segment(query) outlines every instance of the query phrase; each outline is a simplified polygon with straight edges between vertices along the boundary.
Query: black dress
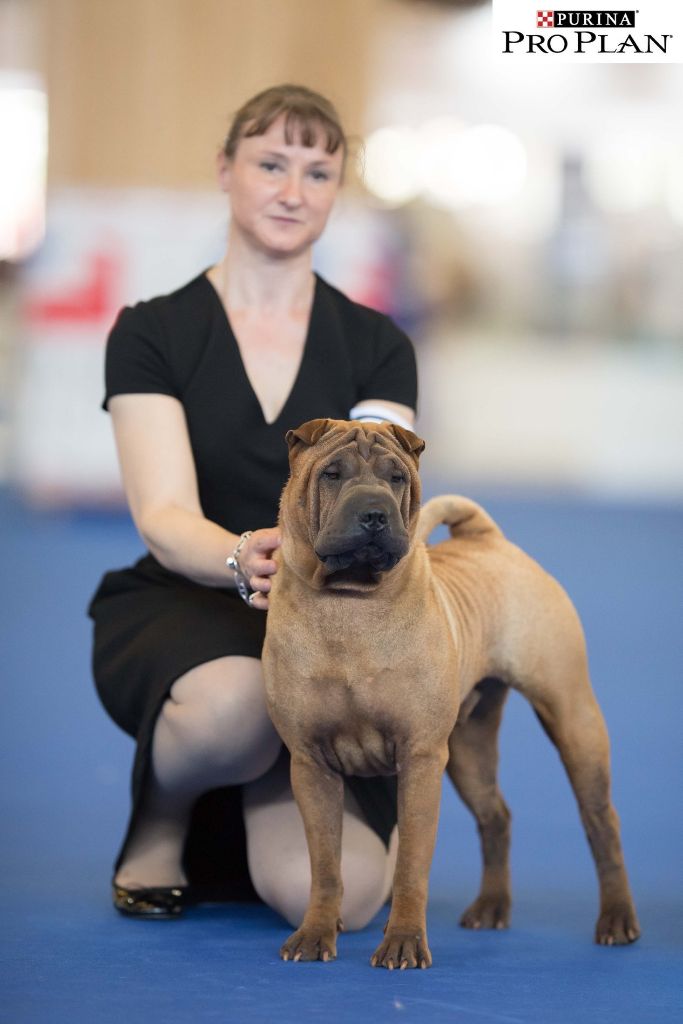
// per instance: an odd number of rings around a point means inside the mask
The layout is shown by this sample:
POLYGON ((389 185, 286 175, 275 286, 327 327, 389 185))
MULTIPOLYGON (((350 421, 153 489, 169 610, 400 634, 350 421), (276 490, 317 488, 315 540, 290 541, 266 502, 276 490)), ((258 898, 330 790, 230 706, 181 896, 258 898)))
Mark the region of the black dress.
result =
MULTIPOLYGON (((347 418, 351 408, 362 399, 385 399, 416 408, 416 363, 410 341, 386 316, 355 303, 317 276, 308 331, 296 381, 277 419, 268 425, 245 371, 239 349, 219 296, 203 273, 180 290, 121 311, 107 343, 105 408, 113 394, 158 393, 175 396, 183 404, 196 467, 201 507, 206 517, 234 533, 276 525, 279 496, 289 473, 285 431, 315 417, 347 418)), ((94 623, 93 673, 100 699, 115 722, 138 741, 132 779, 133 806, 128 831, 117 862, 118 867, 137 813, 149 765, 154 724, 173 682, 196 665, 227 655, 260 656, 265 630, 265 614, 247 607, 232 588, 206 587, 166 569, 149 553, 131 567, 106 573, 88 609, 94 623)), ((248 877, 240 787, 225 787, 206 794, 195 805, 184 855, 184 867, 196 892, 206 898, 257 899, 248 877)), ((351 778, 347 782, 371 826, 386 844, 396 819, 395 780, 351 778)))

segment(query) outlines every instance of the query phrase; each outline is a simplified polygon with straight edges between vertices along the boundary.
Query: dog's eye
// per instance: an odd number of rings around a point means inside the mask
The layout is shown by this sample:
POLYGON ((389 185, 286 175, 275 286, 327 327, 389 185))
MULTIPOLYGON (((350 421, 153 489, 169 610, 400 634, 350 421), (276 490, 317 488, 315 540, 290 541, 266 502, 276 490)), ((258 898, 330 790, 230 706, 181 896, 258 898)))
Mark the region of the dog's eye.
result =
POLYGON ((337 480, 341 477, 339 471, 334 468, 329 468, 324 470, 321 475, 325 478, 329 480, 337 480))
POLYGON ((397 472, 392 474, 391 479, 391 483, 404 483, 406 478, 402 473, 397 472))

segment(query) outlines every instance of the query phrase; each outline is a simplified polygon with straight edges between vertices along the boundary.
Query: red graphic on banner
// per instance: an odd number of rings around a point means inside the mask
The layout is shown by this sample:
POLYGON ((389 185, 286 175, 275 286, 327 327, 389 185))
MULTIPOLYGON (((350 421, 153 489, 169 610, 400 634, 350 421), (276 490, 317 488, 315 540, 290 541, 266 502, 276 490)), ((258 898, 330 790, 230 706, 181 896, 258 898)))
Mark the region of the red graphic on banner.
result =
POLYGON ((30 322, 43 325, 51 323, 76 323, 80 324, 99 323, 105 319, 111 320, 118 309, 118 297, 120 293, 121 259, 117 254, 97 252, 90 256, 82 281, 60 292, 33 295, 27 300, 24 314, 30 322))
POLYGON ((537 27, 541 28, 544 27, 554 27, 554 11, 546 10, 537 10, 537 27))

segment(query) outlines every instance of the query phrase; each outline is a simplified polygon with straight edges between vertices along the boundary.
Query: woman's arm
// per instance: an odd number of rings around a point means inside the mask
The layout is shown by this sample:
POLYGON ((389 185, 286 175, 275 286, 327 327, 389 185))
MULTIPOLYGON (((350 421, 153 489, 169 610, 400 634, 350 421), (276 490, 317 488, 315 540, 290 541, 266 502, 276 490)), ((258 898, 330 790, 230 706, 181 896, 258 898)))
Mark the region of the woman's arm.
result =
MULTIPOLYGON (((237 545, 237 536, 205 518, 200 505, 195 466, 183 408, 177 399, 165 394, 118 394, 109 400, 124 487, 134 522, 145 544, 162 565, 199 583, 211 586, 234 586, 234 578, 224 561, 237 545)), ((255 607, 265 609, 270 582, 268 578, 277 568, 270 555, 279 545, 279 530, 258 530, 241 549, 240 562, 245 574, 251 577, 252 588, 263 592, 254 601, 255 607)))
POLYGON ((349 418, 360 420, 387 420, 408 429, 413 429, 417 404, 417 370, 415 353, 412 343, 406 334, 387 316, 375 313, 372 336, 363 350, 363 360, 359 366, 357 399, 349 413, 349 418))

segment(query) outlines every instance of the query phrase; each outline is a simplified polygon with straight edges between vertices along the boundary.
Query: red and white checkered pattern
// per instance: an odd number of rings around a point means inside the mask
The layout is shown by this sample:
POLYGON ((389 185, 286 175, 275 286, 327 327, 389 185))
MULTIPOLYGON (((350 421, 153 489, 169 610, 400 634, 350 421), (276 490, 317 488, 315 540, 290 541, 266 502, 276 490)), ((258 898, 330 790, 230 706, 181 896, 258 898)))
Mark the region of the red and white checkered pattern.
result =
POLYGON ((537 10, 537 27, 554 27, 554 12, 549 10, 537 10))

